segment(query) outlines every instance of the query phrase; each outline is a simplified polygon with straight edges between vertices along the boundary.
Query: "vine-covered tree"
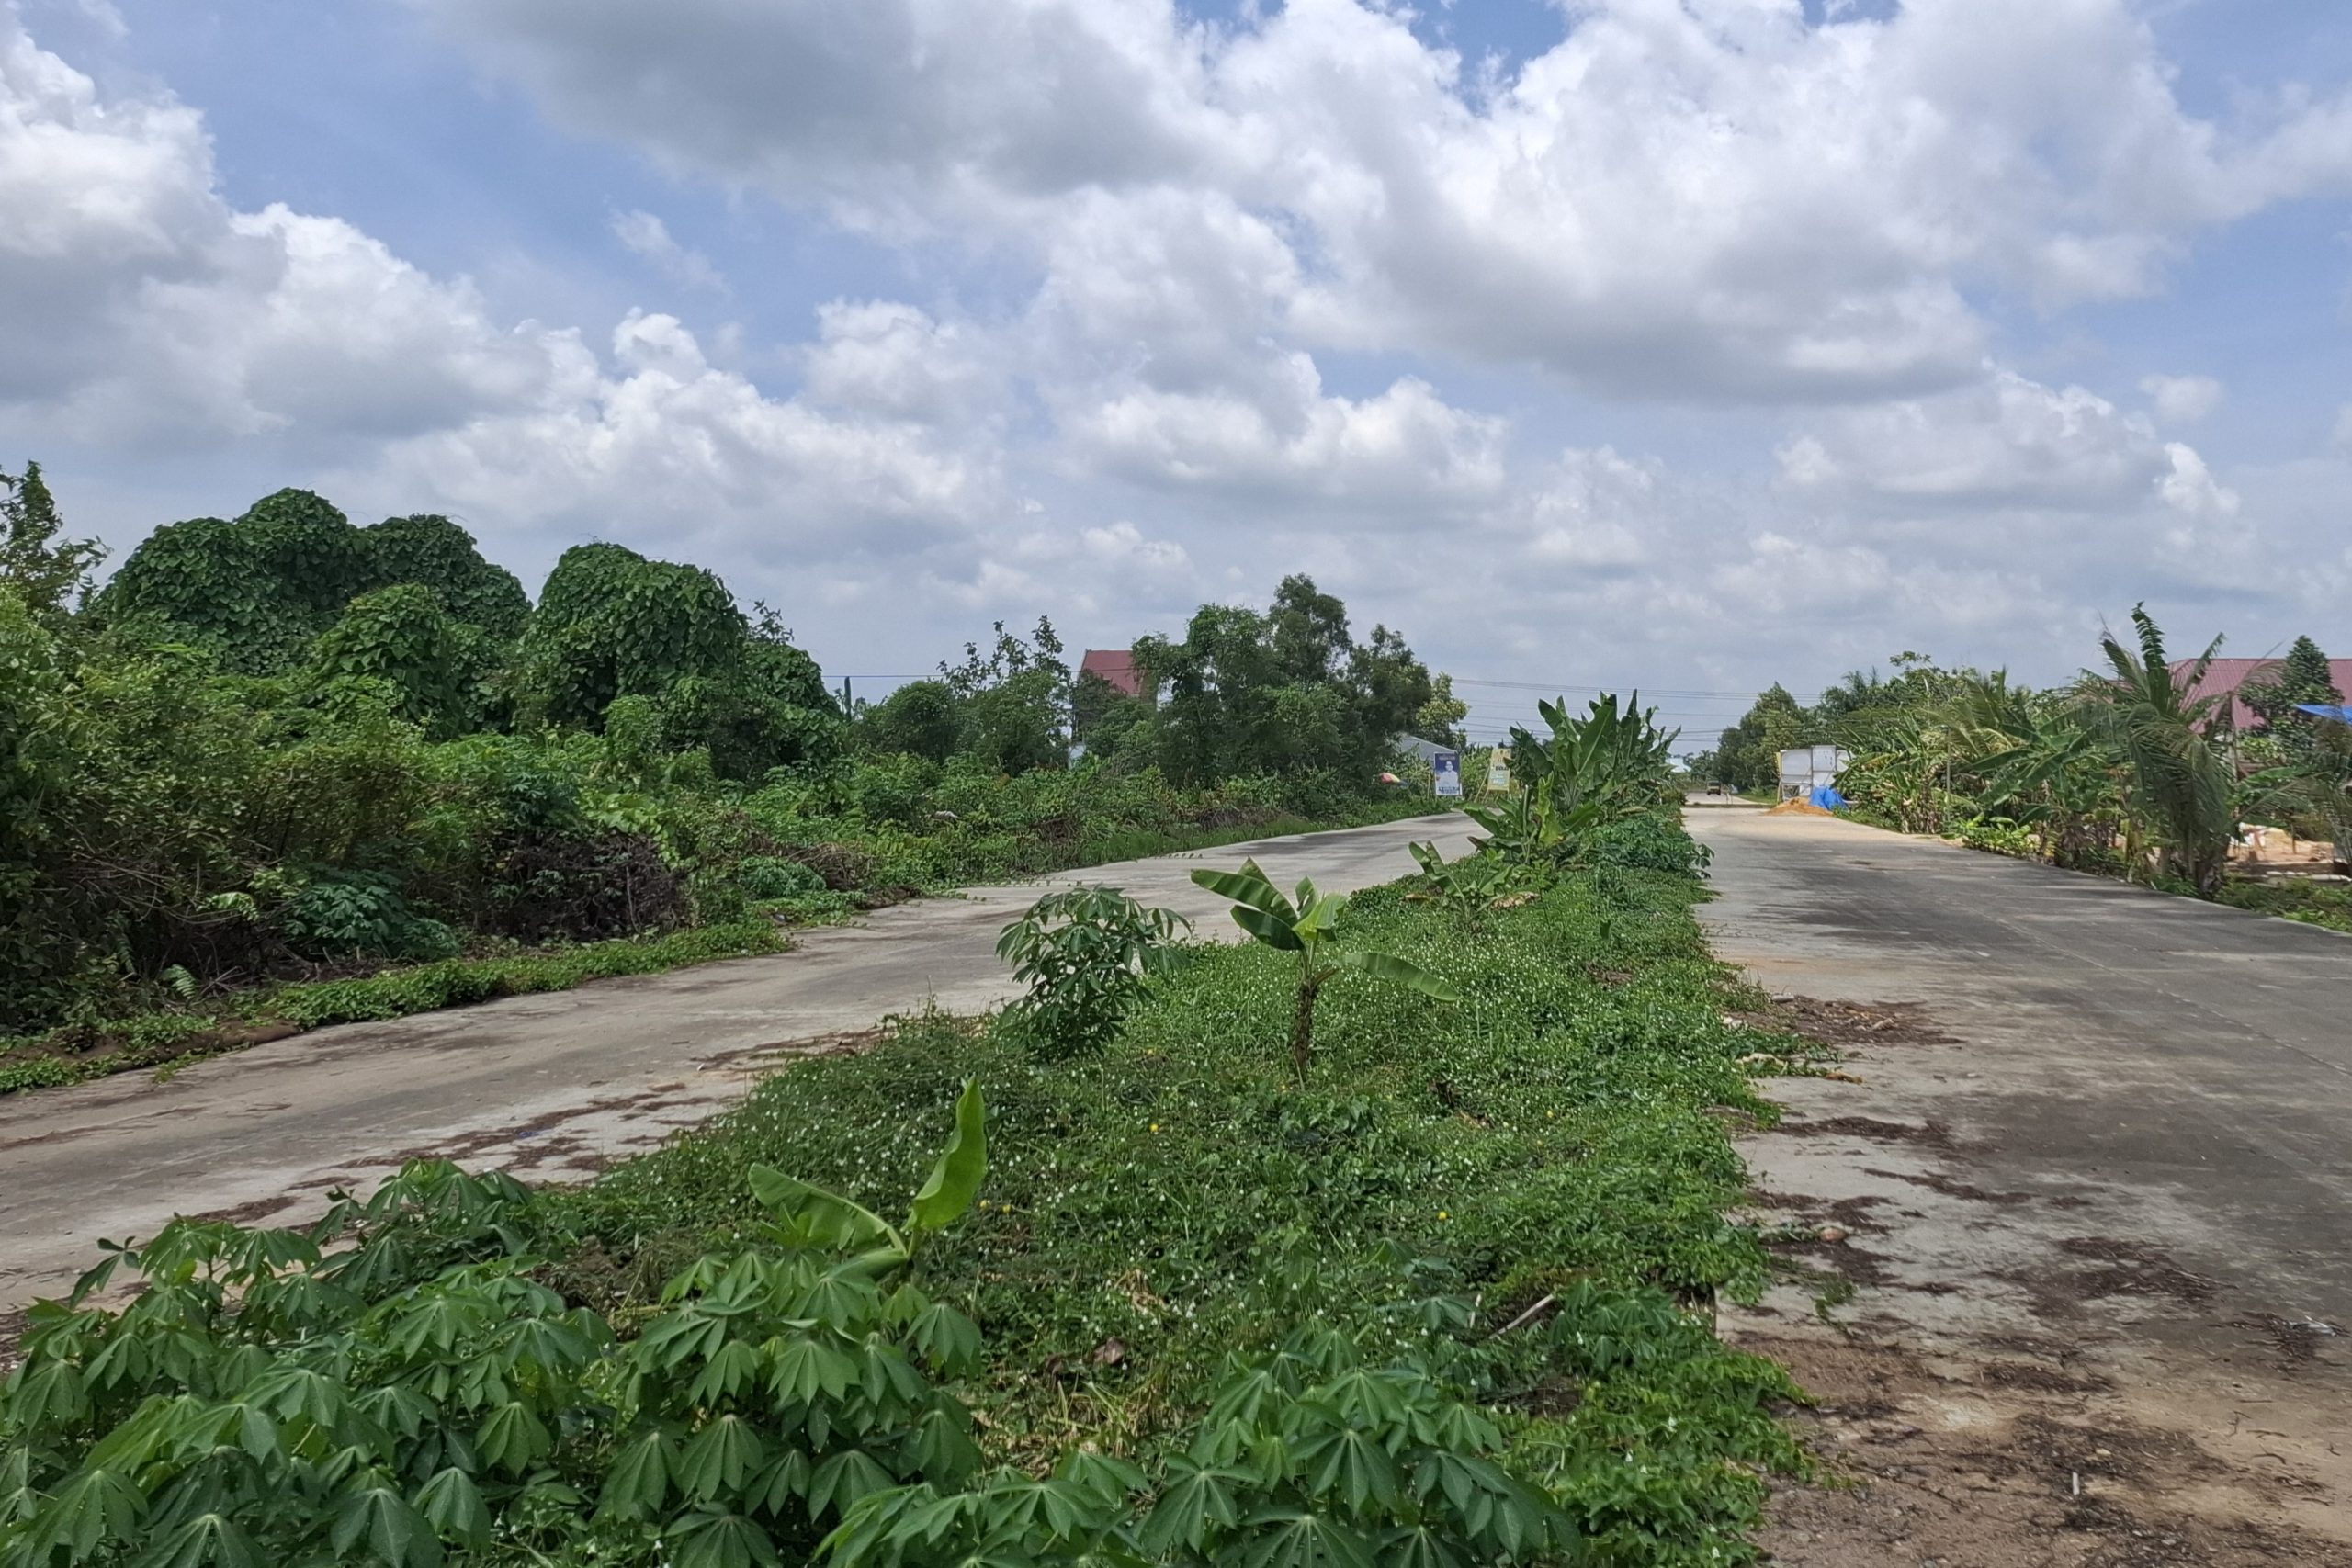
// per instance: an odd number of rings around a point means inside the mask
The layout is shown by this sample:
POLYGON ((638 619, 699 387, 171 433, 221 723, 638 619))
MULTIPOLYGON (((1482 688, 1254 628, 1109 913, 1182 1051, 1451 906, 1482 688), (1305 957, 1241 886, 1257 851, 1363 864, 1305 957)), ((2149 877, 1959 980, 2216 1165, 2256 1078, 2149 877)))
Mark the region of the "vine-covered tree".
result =
POLYGON ((528 607, 517 579, 482 558, 469 534, 445 518, 424 515, 395 518, 371 528, 355 527, 338 509, 311 491, 288 489, 266 497, 233 522, 208 516, 164 525, 136 548, 95 602, 98 615, 140 640, 185 642, 211 652, 227 671, 254 675, 288 674, 306 662, 310 643, 339 621, 355 598, 379 589, 413 582, 435 591, 448 615, 502 644, 516 636, 528 607))
POLYGON ((747 620, 718 577, 705 569, 652 560, 616 544, 597 543, 567 549, 551 574, 517 648, 513 684, 516 715, 523 723, 598 729, 615 699, 638 695, 654 700, 662 741, 673 750, 707 750, 720 777, 753 780, 771 769, 832 752, 840 718, 814 660, 789 643, 788 635, 763 605, 758 626, 747 620))
POLYGON ((365 682, 395 716, 419 726, 431 739, 448 739, 479 727, 483 705, 481 686, 495 657, 491 643, 479 628, 452 617, 435 590, 413 581, 380 589, 353 600, 342 618, 313 642, 303 682, 312 698, 331 705, 340 691, 365 682))

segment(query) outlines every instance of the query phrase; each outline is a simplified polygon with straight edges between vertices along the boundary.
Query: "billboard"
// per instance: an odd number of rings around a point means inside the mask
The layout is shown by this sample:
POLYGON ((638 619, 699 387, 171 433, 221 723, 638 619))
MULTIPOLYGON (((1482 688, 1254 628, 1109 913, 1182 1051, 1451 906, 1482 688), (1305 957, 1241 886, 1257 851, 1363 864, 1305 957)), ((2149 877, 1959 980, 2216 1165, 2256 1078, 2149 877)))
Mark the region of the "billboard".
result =
POLYGON ((1461 754, 1457 751, 1441 750, 1432 753, 1431 761, 1434 781, 1434 792, 1437 796, 1453 798, 1462 796, 1464 793, 1461 771, 1461 754))

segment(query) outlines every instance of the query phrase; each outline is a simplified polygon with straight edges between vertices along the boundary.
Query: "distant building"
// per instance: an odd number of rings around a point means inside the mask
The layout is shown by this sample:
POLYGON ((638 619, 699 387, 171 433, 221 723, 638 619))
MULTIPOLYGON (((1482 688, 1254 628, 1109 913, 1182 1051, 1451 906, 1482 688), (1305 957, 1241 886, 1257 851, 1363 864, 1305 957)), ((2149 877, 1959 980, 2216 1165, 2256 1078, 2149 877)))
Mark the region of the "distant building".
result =
POLYGON ((1094 674, 1125 695, 1132 697, 1144 695, 1145 680, 1143 672, 1135 662, 1131 649, 1100 650, 1088 649, 1083 654, 1080 669, 1080 675, 1094 674))
MULTIPOLYGON (((2282 660, 2275 659, 2216 658, 2201 678, 2189 691, 2191 700, 2224 695, 2230 696, 2233 723, 2239 731, 2250 730, 2261 722, 2259 716, 2244 702, 2241 690, 2250 683, 2256 685, 2274 678, 2282 660)), ((2348 697, 2352 697, 2352 659, 2330 659, 2331 682, 2348 697)), ((2182 660, 2172 665, 2177 677, 2191 668, 2193 661, 2182 660)))

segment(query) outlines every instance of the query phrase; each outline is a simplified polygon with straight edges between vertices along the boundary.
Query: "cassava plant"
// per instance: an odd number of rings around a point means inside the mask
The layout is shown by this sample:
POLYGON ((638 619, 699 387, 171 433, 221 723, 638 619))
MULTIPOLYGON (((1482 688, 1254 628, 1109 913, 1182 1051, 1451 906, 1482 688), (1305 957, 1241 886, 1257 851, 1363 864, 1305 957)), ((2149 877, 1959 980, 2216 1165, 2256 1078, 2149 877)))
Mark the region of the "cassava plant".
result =
POLYGON ((1116 887, 1083 886, 1046 895, 1002 931, 996 948, 1000 958, 1015 965, 1015 977, 1027 987, 1027 994, 1006 1010, 1005 1017, 1044 1055, 1064 1057, 1100 1054, 1115 1035, 1121 1023, 1146 992, 1152 978, 1169 973, 1178 953, 1174 945, 1192 926, 1183 917, 1163 908, 1146 908, 1116 887))
POLYGON ((1445 979, 1404 958, 1363 949, 1338 946, 1333 936, 1346 904, 1346 896, 1318 892, 1310 879, 1301 879, 1292 897, 1284 897, 1251 858, 1238 872, 1193 871, 1193 882, 1233 901, 1231 915, 1236 923, 1260 943, 1299 955, 1299 979, 1290 1040, 1290 1057, 1295 1078, 1303 1087, 1307 1080, 1313 1055, 1314 1011, 1321 987, 1343 970, 1397 984, 1444 1002, 1459 1001, 1459 992, 1445 979))
POLYGON ((310 1233, 177 1219, 141 1247, 115 1247, 68 1298, 32 1308, 20 1365, 0 1390, 0 1568, 141 1563, 195 1568, 328 1562, 437 1568, 453 1551, 505 1561, 659 1561, 683 1568, 752 1568, 808 1560, 825 1535, 869 1493, 912 1485, 959 1488, 979 1464, 968 1411, 933 1379, 968 1375, 980 1355, 978 1328, 912 1279, 921 1243, 970 1208, 985 1171, 985 1110, 977 1085, 966 1084, 952 1139, 899 1227, 840 1196, 763 1166, 750 1179, 769 1216, 752 1242, 702 1258, 675 1277, 631 1340, 541 1282, 528 1245, 545 1220, 521 1184, 435 1162, 414 1163, 365 1202, 343 1197, 310 1233), (85 1304, 122 1268, 144 1276, 143 1289, 119 1312, 85 1304))

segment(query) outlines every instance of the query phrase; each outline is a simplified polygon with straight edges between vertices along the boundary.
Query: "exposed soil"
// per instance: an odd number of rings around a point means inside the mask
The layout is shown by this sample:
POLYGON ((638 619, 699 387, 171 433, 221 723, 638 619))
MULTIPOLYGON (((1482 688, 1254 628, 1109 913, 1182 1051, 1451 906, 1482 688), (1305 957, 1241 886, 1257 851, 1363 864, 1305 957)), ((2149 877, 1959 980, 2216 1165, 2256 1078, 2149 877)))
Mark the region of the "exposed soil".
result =
MULTIPOLYGON (((1938 1150, 1953 1150, 1960 1145, 1950 1127, 1933 1118, 1916 1123, 1899 1122, 1856 1115, 1845 1115, 1784 1122, 1785 1130, 1809 1137, 1843 1136, 1886 1142, 1913 1144, 1938 1150)), ((1857 1081, 1849 1077, 1841 1081, 1857 1081)))
POLYGON ((1889 1001, 1867 1003, 1832 1000, 1787 993, 1773 998, 1768 1010, 1734 1015, 1751 1025, 1782 1029, 1833 1046, 1861 1043, 1929 1044, 1951 1044, 1954 1037, 1936 1026, 1919 1003, 1889 1001))
POLYGON ((1915 1008, 1883 1029, 1867 1021, 1894 1010, 1810 1006, 1803 1033, 1847 1050, 1860 1079, 1774 1079, 1769 1086, 1792 1111, 1779 1127, 1748 1135, 1752 1209, 1784 1268, 1760 1307, 1724 1309, 1726 1338, 1781 1361, 1818 1403, 1793 1421, 1824 1466, 1819 1483, 1777 1484, 1761 1541, 1774 1562, 1823 1568, 2352 1568, 2352 1340, 2336 1323, 2226 1312, 2229 1286, 2177 1262, 2110 1193, 2044 1187, 2009 1173, 1998 1131, 1962 1136, 1934 1115, 1965 1046, 1915 1008))

